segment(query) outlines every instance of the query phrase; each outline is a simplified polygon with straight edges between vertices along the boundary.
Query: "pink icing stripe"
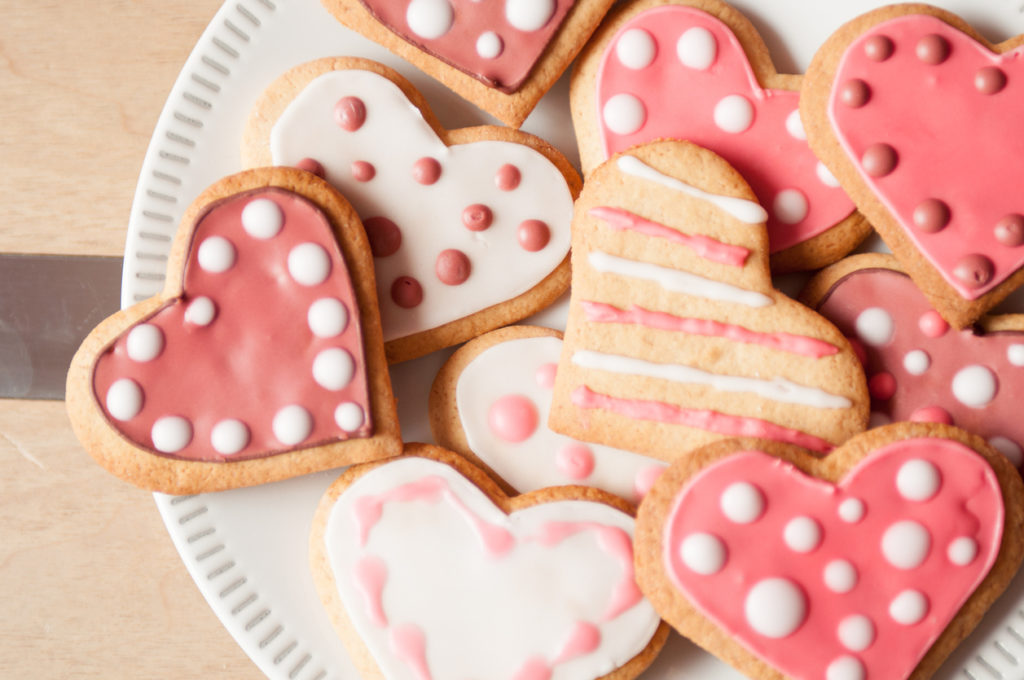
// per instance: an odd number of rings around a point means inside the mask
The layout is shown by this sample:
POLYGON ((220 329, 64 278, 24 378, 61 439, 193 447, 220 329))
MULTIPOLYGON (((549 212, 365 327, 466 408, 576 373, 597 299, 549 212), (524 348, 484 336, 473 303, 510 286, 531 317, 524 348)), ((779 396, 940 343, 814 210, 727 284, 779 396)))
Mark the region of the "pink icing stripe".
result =
POLYGON ((656 222, 651 221, 628 211, 613 207, 596 207, 588 211, 589 215, 602 220, 613 230, 629 230, 649 236, 663 239, 689 247, 696 254, 702 258, 723 264, 740 267, 744 265, 751 251, 744 247, 727 244, 704 235, 690 235, 656 222))
POLYGON ((582 385, 572 393, 572 403, 579 408, 606 410, 628 418, 653 421, 696 428, 722 435, 764 438, 793 444, 818 453, 826 453, 832 450, 833 445, 818 437, 755 418, 728 415, 708 410, 690 409, 663 402, 617 398, 595 392, 582 385))
POLYGON ((516 543, 515 537, 506 529, 487 523, 470 509, 449 489, 446 494, 450 502, 461 512, 463 516, 474 528, 486 552, 492 557, 500 557, 512 549, 516 543))
POLYGON ((559 655, 553 663, 557 665, 590 653, 597 649, 601 640, 600 630, 594 625, 584 621, 576 623, 567 641, 559 655))
POLYGON ((661 330, 675 331, 697 335, 719 337, 738 342, 763 346, 772 349, 817 359, 838 353, 838 348, 830 343, 812 337, 783 333, 763 333, 749 330, 740 326, 704 319, 680 317, 664 312, 651 311, 632 304, 626 311, 604 303, 583 301, 582 305, 588 322, 635 324, 661 330))
POLYGON ((423 632, 418 626, 411 624, 404 624, 391 629, 390 642, 394 655, 406 664, 409 668, 416 680, 432 680, 425 653, 425 637, 423 632))
POLYGON ((512 680, 550 680, 552 673, 552 669, 542 657, 532 657, 512 676, 512 680))
POLYGON ((387 566, 380 558, 373 556, 366 556, 358 560, 355 565, 355 580, 358 588, 364 597, 371 621, 378 626, 387 627, 388 621, 383 609, 382 596, 387 579, 387 566))

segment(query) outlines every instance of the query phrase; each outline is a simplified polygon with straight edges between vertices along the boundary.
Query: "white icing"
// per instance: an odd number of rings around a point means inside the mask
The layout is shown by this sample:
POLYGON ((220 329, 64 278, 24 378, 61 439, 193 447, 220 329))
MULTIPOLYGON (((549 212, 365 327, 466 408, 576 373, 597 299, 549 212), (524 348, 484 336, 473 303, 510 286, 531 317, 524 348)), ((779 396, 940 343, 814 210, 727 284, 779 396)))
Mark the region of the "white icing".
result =
POLYGON ((1002 436, 994 436, 987 442, 1007 458, 1014 466, 1019 467, 1024 463, 1024 452, 1019 444, 1009 438, 1002 436))
POLYGON ((750 101, 741 95, 734 94, 723 97, 715 106, 713 112, 713 119, 718 128, 727 133, 736 134, 744 132, 752 125, 754 117, 754 109, 750 101))
POLYGON ((719 572, 725 565, 727 558, 727 552, 724 543, 717 537, 711 534, 699 532, 688 535, 682 542, 680 549, 680 556, 683 564, 693 572, 703 575, 712 575, 719 572))
POLYGON ((837 635, 842 645, 851 651, 857 652, 866 650, 874 641, 876 632, 875 627, 871 619, 863 615, 850 615, 841 620, 838 627, 837 635))
POLYGON ((807 603, 806 598, 800 587, 787 578, 769 578, 760 581, 751 588, 745 597, 744 610, 746 621, 755 632, 765 637, 776 639, 788 637, 800 627, 806 617, 807 603))
POLYGON ((277 235, 283 226, 284 216, 280 208, 273 200, 266 198, 259 198, 248 202, 243 209, 241 215, 242 226, 247 233, 254 238, 261 239, 268 239, 277 235))
POLYGON ((871 307, 862 311, 856 319, 855 324, 857 335, 866 343, 873 346, 884 346, 891 341, 895 331, 895 324, 893 318, 885 309, 878 307, 871 307))
POLYGON ((290 276, 298 283, 305 286, 317 286, 327 280, 331 270, 331 262, 329 254, 321 245, 311 242, 306 242, 294 246, 289 253, 287 259, 287 265, 290 276))
POLYGON ((234 264, 236 257, 236 252, 232 243, 222 236, 209 236, 200 243, 197 253, 197 260, 200 268, 209 273, 222 273, 230 269, 234 264))
POLYGON ((541 29, 548 23, 555 12, 556 6, 555 0, 505 0, 505 16, 509 23, 516 29, 527 32, 531 32, 541 29))
POLYGON ((124 421, 132 420, 141 410, 144 398, 143 391, 136 381, 128 378, 121 378, 112 383, 106 394, 105 405, 110 416, 117 420, 124 421))
POLYGON ((605 103, 602 109, 602 117, 607 128, 615 134, 626 135, 634 133, 641 129, 646 120, 646 109, 641 100, 635 96, 627 93, 620 93, 609 98, 605 103))
POLYGON ((349 352, 342 348, 330 348, 320 351, 314 359, 312 366, 313 379, 324 388, 333 391, 338 391, 346 387, 351 381, 355 372, 355 363, 349 352))
POLYGON ((808 553, 813 551, 820 545, 822 538, 822 530, 820 524, 812 518, 805 516, 798 516, 789 521, 784 528, 783 539, 787 547, 798 553, 808 553))
POLYGON ((151 429, 151 436, 155 450, 165 453, 176 453, 188 445, 192 437, 192 426, 188 420, 179 416, 163 416, 155 421, 151 429))
POLYGON ((838 510, 838 514, 843 521, 849 523, 857 523, 865 516, 865 506, 862 500, 858 498, 851 497, 846 499, 840 503, 838 510))
POLYGON ((898 569, 905 570, 913 569, 921 565, 928 555, 931 544, 931 536, 927 528, 915 520, 901 520, 888 527, 882 537, 881 548, 883 555, 889 564, 898 569))
POLYGON ((825 164, 819 161, 816 166, 816 174, 819 180, 825 185, 832 188, 838 188, 841 184, 825 164))
POLYGON ((334 416, 336 424, 343 430, 347 432, 353 432, 363 425, 365 421, 365 415, 361 406, 353 402, 343 402, 335 409, 334 416))
POLYGON ((647 67, 654 61, 657 49, 654 39, 648 31, 640 28, 632 28, 625 31, 618 39, 615 46, 615 54, 621 64, 625 67, 632 70, 639 70, 647 67))
POLYGON ((420 37, 431 40, 439 38, 450 30, 454 22, 454 10, 448 0, 412 0, 409 4, 406 11, 406 21, 411 31, 420 37))
POLYGON ((904 355, 903 362, 904 369, 909 373, 916 376, 924 374, 930 368, 930 356, 924 350, 916 349, 908 352, 904 355))
POLYGON ((766 307, 774 303, 773 299, 765 294, 687 272, 647 262, 624 258, 601 251, 595 250, 588 254, 588 261, 593 268, 602 273, 609 273, 653 282, 670 291, 717 301, 733 303, 755 308, 766 307))
POLYGON ((689 196, 709 203, 740 221, 749 224, 763 224, 768 216, 764 208, 754 201, 728 196, 713 194, 683 182, 676 178, 664 174, 629 154, 618 157, 617 166, 621 172, 656 183, 689 196))
POLYGON ((572 356, 572 362, 582 367, 614 373, 652 378, 687 384, 705 385, 719 391, 752 393, 762 398, 783 403, 790 403, 815 408, 850 408, 851 402, 845 397, 833 394, 819 388, 802 385, 781 377, 766 379, 713 373, 691 366, 680 364, 663 364, 630 357, 587 350, 578 350, 572 356))
POLYGON ((809 203, 803 192, 798 189, 792 188, 780 191, 776 196, 773 202, 773 213, 780 222, 786 224, 796 224, 805 219, 809 211, 809 203))
POLYGON ((722 512, 730 521, 739 524, 749 524, 759 519, 764 512, 765 500, 761 491, 750 482, 733 482, 723 491, 719 505, 722 512))
POLYGON ((249 428, 242 421, 235 419, 226 419, 220 421, 212 428, 210 437, 211 445, 218 453, 225 455, 232 455, 238 453, 248 445, 250 438, 249 428))
POLYGON ((910 501, 921 502, 928 500, 938 493, 942 482, 940 473, 936 466, 930 462, 922 459, 912 459, 902 464, 897 473, 896 482, 897 489, 903 498, 910 501))
POLYGON ((1013 366, 1024 366, 1024 344, 1010 344, 1007 349, 1007 359, 1013 366))
POLYGON ((984 366, 975 364, 964 367, 953 378, 951 387, 954 397, 964 405, 973 408, 981 408, 988 405, 995 397, 998 389, 997 378, 991 370, 984 366))
POLYGON ((303 406, 292 404, 279 409, 274 416, 272 422, 272 430, 275 437, 278 441, 287 446, 291 446, 301 443, 312 433, 313 423, 312 415, 303 406))
POLYGON ((714 63, 717 53, 717 43, 713 34, 707 29, 703 27, 693 27, 688 29, 681 35, 676 44, 676 53, 679 60, 683 65, 696 70, 707 70, 714 63))
POLYGON ((199 326, 207 326, 216 318, 217 310, 215 303, 209 297, 203 296, 198 296, 187 307, 184 314, 184 322, 199 326))
POLYGON ((153 324, 144 323, 134 327, 128 334, 126 338, 126 352, 129 358, 134 361, 142 363, 151 361, 159 356, 163 351, 165 339, 162 330, 153 324))
POLYGON ((845 593, 851 591, 857 584, 859 576, 855 566, 847 560, 837 559, 829 562, 826 566, 823 573, 823 579, 827 588, 833 592, 838 593, 845 593))
POLYGON ((801 119, 799 109, 794 109, 787 117, 785 121, 785 126, 788 133, 797 140, 806 140, 807 138, 806 132, 801 119))
POLYGON ((919 591, 911 589, 901 591, 890 603, 889 615, 896 622, 905 625, 912 625, 921 621, 928 612, 929 606, 926 596, 919 591))
POLYGON ((851 656, 841 656, 831 662, 826 669, 825 680, 866 680, 866 670, 861 661, 855 657, 851 656))
POLYGON ((335 298, 320 298, 313 302, 308 309, 307 322, 312 333, 316 336, 322 338, 329 338, 338 336, 344 331, 348 323, 348 311, 342 302, 335 298))
POLYGON ((486 59, 493 59, 499 56, 503 50, 503 42, 500 36, 496 33, 492 31, 485 31, 479 35, 475 44, 475 48, 479 56, 486 59))
POLYGON ((966 536, 962 536, 953 540, 948 547, 947 552, 947 556, 952 563, 959 566, 965 566, 974 561, 978 553, 978 544, 973 538, 966 536))

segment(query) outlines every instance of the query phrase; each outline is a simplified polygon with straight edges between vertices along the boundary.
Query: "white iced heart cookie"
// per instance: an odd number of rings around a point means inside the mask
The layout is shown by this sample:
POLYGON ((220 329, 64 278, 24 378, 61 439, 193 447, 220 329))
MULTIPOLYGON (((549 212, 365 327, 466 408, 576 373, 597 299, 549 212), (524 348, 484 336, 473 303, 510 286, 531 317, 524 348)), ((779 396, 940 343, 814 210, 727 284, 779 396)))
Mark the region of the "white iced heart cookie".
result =
POLYGON ((565 158, 543 141, 521 132, 489 126, 449 131, 442 129, 419 94, 397 74, 365 59, 318 60, 295 68, 271 85, 253 111, 242 147, 245 165, 292 165, 320 173, 352 202, 367 229, 374 255, 378 294, 388 356, 392 362, 412 358, 521 319, 553 301, 568 286, 568 254, 573 199, 580 181, 565 158))

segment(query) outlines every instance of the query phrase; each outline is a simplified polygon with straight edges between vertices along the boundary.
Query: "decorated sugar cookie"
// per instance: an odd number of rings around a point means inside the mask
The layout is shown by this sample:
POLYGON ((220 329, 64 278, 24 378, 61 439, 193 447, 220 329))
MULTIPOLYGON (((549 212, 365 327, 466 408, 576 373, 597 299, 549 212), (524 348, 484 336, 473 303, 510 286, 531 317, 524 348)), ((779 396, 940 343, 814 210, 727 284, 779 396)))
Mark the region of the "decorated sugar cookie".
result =
POLYGON ((1024 167, 1017 160, 1024 148, 1019 121, 1024 113, 1024 71, 1021 60, 1024 38, 1018 37, 997 45, 989 44, 957 16, 925 5, 897 5, 863 15, 840 28, 817 53, 805 81, 801 107, 811 145, 831 169, 938 312, 955 328, 967 327, 1024 281, 1024 202, 1018 189, 1024 178, 1024 167))
POLYGON ((353 209, 330 186, 310 174, 290 169, 262 169, 224 178, 205 191, 187 211, 172 248, 164 293, 109 317, 88 336, 74 358, 68 374, 67 405, 76 434, 89 452, 109 471, 142 487, 172 494, 198 493, 274 481, 322 469, 394 456, 402 450, 396 412, 383 352, 368 244, 353 209))
POLYGON ((569 286, 568 255, 573 200, 579 191, 580 180, 565 158, 542 140, 511 129, 486 126, 449 131, 442 129, 417 92, 397 74, 376 63, 355 59, 326 59, 299 66, 281 77, 266 91, 250 117, 243 146, 245 165, 296 165, 322 174, 350 200, 365 224, 373 253, 386 349, 390 362, 417 357, 526 317, 553 302, 569 286))
POLYGON ((715 151, 733 165, 750 184, 760 203, 766 207, 772 267, 775 271, 813 269, 835 261, 854 248, 871 231, 833 176, 809 149, 797 106, 801 76, 777 74, 763 41, 746 17, 719 0, 635 0, 622 4, 603 25, 582 54, 572 80, 571 105, 585 175, 611 155, 638 144, 664 138, 684 139, 715 151))
POLYGON ((766 213, 742 178, 716 154, 686 142, 666 141, 649 144, 615 156, 593 172, 578 202, 573 230, 573 278, 568 325, 557 375, 550 421, 552 429, 572 437, 672 460, 715 439, 749 435, 786 442, 823 454, 866 427, 869 402, 862 369, 848 342, 826 319, 773 289, 768 268, 766 213))
POLYGON ((900 423, 863 433, 821 460, 790 446, 750 439, 715 443, 670 466, 645 499, 638 516, 636 545, 639 582, 666 620, 681 633, 752 678, 830 679, 929 678, 1007 586, 1021 562, 1022 492, 1020 477, 1005 459, 976 436, 945 425, 900 423))
POLYGON ((422 444, 409 444, 405 456, 384 464, 351 468, 328 490, 317 511, 311 539, 312 566, 318 591, 362 678, 563 678, 567 680, 636 678, 651 662, 666 641, 667 629, 635 583, 632 545, 633 519, 624 502, 594 489, 563 487, 507 498, 487 476, 450 451, 422 444))
POLYGON ((523 492, 566 484, 581 484, 599 488, 629 500, 639 501, 664 468, 664 463, 636 453, 578 441, 551 431, 547 426, 557 367, 562 347, 561 334, 554 330, 529 326, 513 326, 488 333, 461 347, 445 364, 435 379, 430 398, 431 430, 437 443, 466 457, 492 474, 507 489, 523 492))

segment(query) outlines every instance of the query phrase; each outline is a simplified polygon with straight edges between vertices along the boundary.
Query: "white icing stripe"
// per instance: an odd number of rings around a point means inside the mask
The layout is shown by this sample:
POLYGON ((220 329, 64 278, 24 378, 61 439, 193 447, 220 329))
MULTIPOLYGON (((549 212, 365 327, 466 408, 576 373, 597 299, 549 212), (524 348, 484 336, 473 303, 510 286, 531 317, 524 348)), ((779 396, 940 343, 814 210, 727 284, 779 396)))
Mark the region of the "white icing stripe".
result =
POLYGON ((749 392, 773 401, 796 404, 817 408, 849 408, 852 404, 847 398, 827 392, 818 388, 801 385, 780 377, 765 379, 716 374, 685 365, 656 363, 630 357, 587 350, 579 350, 572 355, 572 362, 580 367, 615 373, 662 379, 680 383, 705 385, 724 392, 749 392))
POLYGON ((735 197, 719 195, 710 193, 662 173, 632 156, 625 155, 618 158, 617 165, 620 171, 633 176, 660 184, 669 188, 708 202, 744 223, 753 224, 762 224, 766 222, 768 215, 764 208, 755 202, 735 197))
POLYGON ((712 300, 734 303, 757 308, 773 305, 772 298, 764 294, 685 272, 655 264, 618 257, 602 251, 594 251, 589 254, 588 259, 592 267, 602 273, 611 273, 655 282, 667 290, 712 300))

